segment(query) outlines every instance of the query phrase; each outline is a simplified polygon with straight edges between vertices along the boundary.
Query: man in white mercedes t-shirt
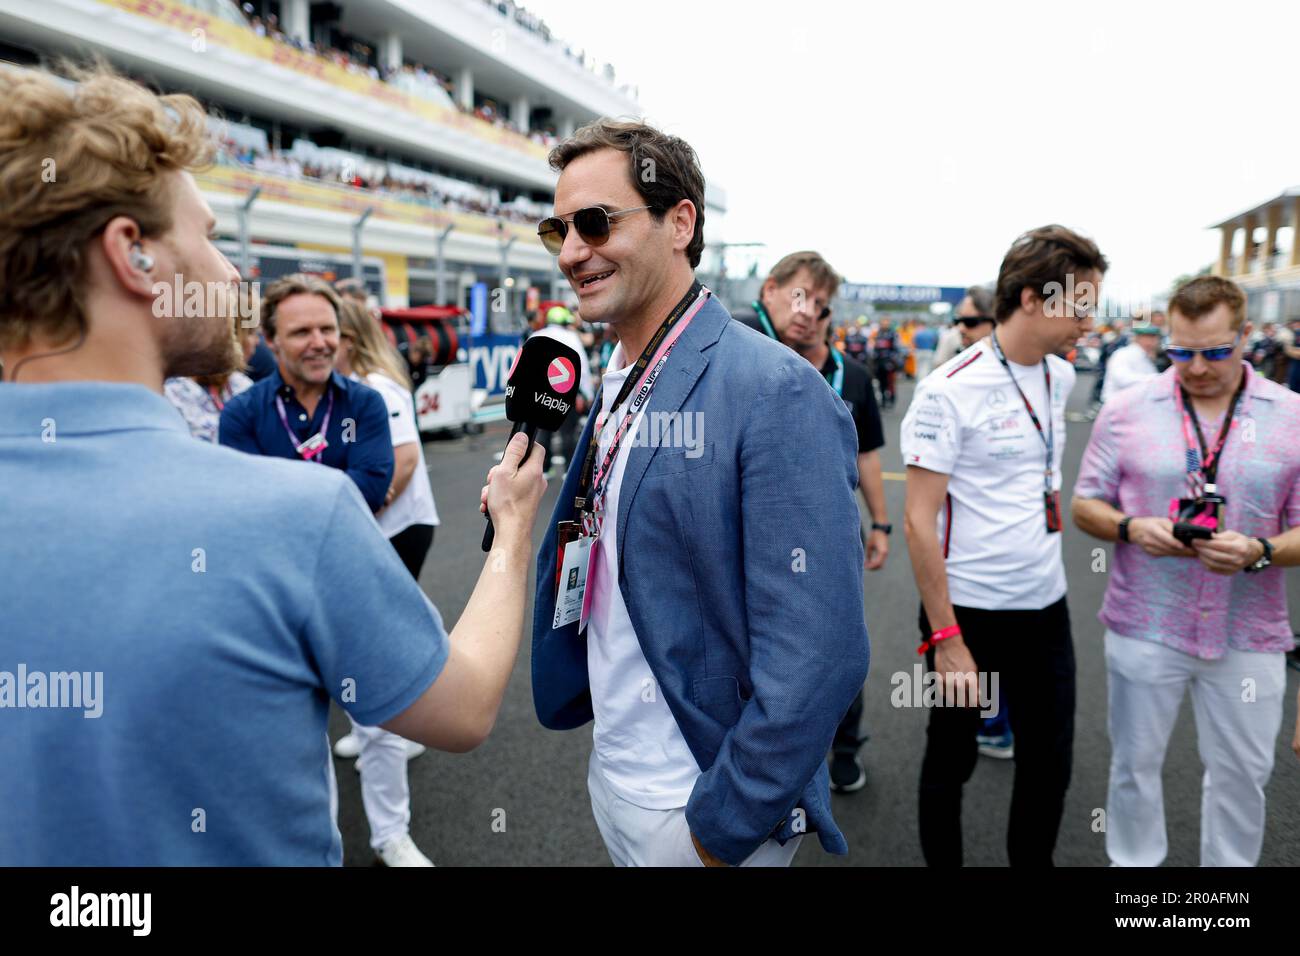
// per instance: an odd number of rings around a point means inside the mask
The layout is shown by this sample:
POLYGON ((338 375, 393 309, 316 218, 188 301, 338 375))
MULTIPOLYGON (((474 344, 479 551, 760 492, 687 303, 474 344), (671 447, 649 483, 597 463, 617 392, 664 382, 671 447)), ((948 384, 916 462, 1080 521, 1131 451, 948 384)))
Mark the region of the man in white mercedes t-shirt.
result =
POLYGON ((1011 865, 1050 865, 1072 763, 1075 668, 1061 552, 1060 474, 1065 440, 1065 404, 1075 380, 1073 368, 1056 354, 1089 331, 1107 262, 1093 242, 1055 224, 1019 236, 1002 262, 995 293, 995 332, 932 373, 917 389, 902 426, 901 448, 907 469, 905 530, 921 601, 920 625, 928 669, 942 676, 944 698, 931 709, 920 783, 919 821, 923 855, 930 866, 962 864, 961 789, 977 762, 976 734, 982 713, 996 707, 999 687, 1006 697, 1017 753, 1007 845, 1011 865))

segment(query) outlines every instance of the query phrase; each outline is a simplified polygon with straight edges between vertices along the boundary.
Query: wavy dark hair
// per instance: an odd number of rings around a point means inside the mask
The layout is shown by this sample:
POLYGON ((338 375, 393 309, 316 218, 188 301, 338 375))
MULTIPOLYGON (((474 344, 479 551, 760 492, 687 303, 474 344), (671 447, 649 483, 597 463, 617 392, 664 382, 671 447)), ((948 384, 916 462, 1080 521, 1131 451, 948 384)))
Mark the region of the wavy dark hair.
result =
POLYGON ((575 159, 604 148, 615 149, 628 154, 630 179, 652 215, 661 223, 668 210, 684 199, 689 200, 696 209, 695 230, 686 251, 691 268, 698 268, 704 246, 704 203, 705 183, 695 151, 685 140, 664 133, 644 123, 602 118, 577 130, 573 136, 554 147, 549 154, 549 164, 560 173, 575 159))

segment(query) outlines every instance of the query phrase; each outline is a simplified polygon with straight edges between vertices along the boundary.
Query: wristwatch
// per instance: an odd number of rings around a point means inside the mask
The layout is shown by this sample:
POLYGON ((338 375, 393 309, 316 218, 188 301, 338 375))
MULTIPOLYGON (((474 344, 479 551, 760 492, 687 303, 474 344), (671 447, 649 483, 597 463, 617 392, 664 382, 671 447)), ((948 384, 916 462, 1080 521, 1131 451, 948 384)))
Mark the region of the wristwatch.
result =
POLYGON ((881 531, 888 536, 892 531, 892 524, 873 522, 871 526, 873 531, 881 531))
POLYGON ((1129 524, 1132 519, 1131 515, 1122 518, 1118 525, 1118 540, 1127 543, 1130 541, 1129 536, 1129 524))
POLYGON ((1256 573, 1265 569, 1271 565, 1274 548, 1267 539, 1260 537, 1256 538, 1263 546, 1263 553, 1257 561, 1243 569, 1247 573, 1256 573))

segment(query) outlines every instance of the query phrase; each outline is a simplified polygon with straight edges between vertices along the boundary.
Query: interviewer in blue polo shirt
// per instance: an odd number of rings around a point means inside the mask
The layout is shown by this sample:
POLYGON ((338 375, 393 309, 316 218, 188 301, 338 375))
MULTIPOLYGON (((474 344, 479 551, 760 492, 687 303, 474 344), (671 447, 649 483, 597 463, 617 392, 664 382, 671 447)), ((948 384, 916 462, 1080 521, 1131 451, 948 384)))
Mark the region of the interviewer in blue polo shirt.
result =
POLYGON ((261 326, 278 363, 278 370, 226 404, 221 416, 219 443, 249 453, 322 464, 345 471, 359 489, 373 513, 386 505, 394 470, 394 457, 384 400, 375 390, 335 373, 333 363, 339 344, 338 295, 330 285, 313 277, 297 273, 273 282, 261 301, 261 326))
POLYGON ((0 235, 0 724, 0 866, 339 865, 343 850, 332 812, 333 765, 326 730, 331 699, 363 725, 376 725, 434 748, 465 752, 483 741, 494 723, 522 638, 532 527, 545 485, 537 452, 521 465, 528 441, 516 434, 483 491, 496 528, 496 547, 451 635, 376 524, 354 482, 337 469, 250 455, 192 439, 183 419, 163 396, 164 377, 216 374, 236 368, 234 270, 212 240, 216 219, 190 174, 212 155, 203 108, 188 95, 159 96, 101 69, 64 86, 40 70, 0 70, 0 235), (164 293, 177 285, 226 294, 224 310, 210 294, 197 316, 164 293), (47 161, 59 176, 43 182, 39 172, 47 161))

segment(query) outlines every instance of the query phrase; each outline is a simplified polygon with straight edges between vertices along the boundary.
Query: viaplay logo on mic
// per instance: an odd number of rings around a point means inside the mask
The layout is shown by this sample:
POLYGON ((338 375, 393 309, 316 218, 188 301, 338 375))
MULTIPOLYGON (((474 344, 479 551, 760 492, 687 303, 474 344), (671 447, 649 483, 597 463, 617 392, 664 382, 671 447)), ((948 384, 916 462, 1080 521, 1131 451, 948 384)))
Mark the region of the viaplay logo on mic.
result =
POLYGON ((518 356, 506 388, 506 411, 508 420, 531 424, 545 431, 556 431, 572 408, 571 402, 562 397, 573 391, 578 381, 578 353, 550 336, 535 335, 526 340, 518 356))
POLYGON ((550 364, 548 368, 548 381, 552 388, 560 394, 567 394, 573 387, 576 381, 576 376, 572 363, 564 357, 557 357, 550 364))

